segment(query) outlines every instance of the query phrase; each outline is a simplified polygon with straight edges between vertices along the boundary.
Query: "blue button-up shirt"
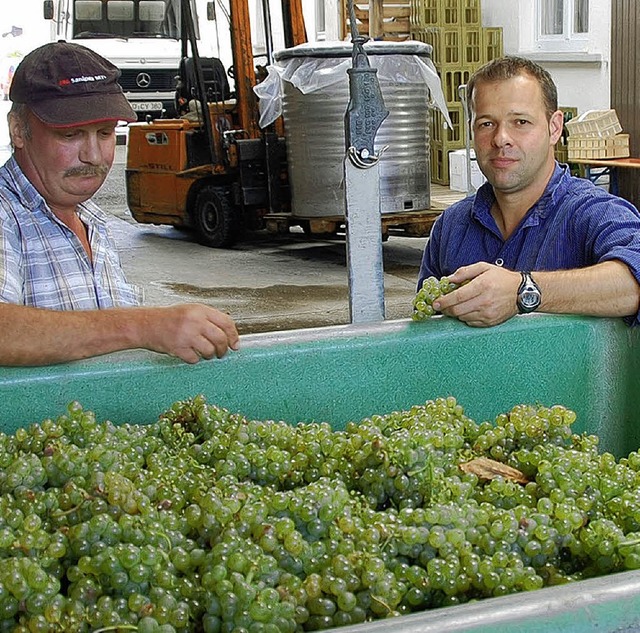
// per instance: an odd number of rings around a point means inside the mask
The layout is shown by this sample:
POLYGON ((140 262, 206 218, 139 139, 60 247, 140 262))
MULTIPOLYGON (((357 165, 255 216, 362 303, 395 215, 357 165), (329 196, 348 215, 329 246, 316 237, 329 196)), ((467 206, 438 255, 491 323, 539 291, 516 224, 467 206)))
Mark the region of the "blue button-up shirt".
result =
POLYGON ((11 303, 58 310, 72 310, 135 306, 141 302, 140 288, 126 281, 116 248, 107 226, 106 217, 95 204, 88 201, 78 206, 78 215, 87 228, 92 254, 91 260, 77 236, 53 214, 42 197, 24 175, 12 156, 0 169, 0 302, 11 303))
MULTIPOLYGON (((437 278, 453 274, 459 267, 482 261, 504 266, 511 270, 544 271, 575 269, 614 259, 625 263, 640 284, 640 212, 626 200, 611 195, 586 179, 573 177, 565 165, 557 165, 542 197, 528 212, 514 232, 505 241, 490 211, 495 198, 491 185, 487 182, 473 195, 452 205, 435 222, 423 254, 419 277, 418 289, 426 277, 433 276, 437 278)), ((637 315, 635 324, 640 322, 637 315)))

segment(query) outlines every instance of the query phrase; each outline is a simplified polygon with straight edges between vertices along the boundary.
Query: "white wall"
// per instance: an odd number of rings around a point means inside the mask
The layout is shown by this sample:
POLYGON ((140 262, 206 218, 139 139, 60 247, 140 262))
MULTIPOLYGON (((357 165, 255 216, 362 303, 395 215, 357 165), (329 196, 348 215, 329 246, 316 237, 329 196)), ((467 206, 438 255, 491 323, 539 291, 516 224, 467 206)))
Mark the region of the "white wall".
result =
POLYGON ((535 3, 531 0, 516 0, 509 2, 502 0, 482 0, 483 26, 503 26, 503 32, 505 53, 521 55, 535 60, 548 70, 558 87, 559 105, 577 107, 579 112, 610 107, 610 69, 611 49, 610 44, 611 22, 611 0, 590 0, 590 32, 585 51, 578 53, 553 54, 540 52, 535 42, 535 3))

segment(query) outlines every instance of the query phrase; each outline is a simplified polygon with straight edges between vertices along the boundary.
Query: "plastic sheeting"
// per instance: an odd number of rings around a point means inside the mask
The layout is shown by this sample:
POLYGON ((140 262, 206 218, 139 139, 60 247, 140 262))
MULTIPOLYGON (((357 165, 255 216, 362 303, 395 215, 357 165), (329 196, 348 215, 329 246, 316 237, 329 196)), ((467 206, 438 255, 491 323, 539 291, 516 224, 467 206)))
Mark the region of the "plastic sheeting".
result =
MULTIPOLYGON (((351 44, 342 42, 305 44, 275 53, 276 64, 268 66, 268 76, 253 89, 259 100, 260 117, 259 125, 263 128, 271 124, 282 114, 283 82, 288 81, 305 95, 347 80, 347 69, 352 66, 351 44)), ((427 106, 441 111, 448 125, 452 128, 440 79, 430 56, 431 46, 418 42, 369 42, 364 45, 370 65, 378 70, 377 75, 380 83, 425 83, 430 91, 427 106)))

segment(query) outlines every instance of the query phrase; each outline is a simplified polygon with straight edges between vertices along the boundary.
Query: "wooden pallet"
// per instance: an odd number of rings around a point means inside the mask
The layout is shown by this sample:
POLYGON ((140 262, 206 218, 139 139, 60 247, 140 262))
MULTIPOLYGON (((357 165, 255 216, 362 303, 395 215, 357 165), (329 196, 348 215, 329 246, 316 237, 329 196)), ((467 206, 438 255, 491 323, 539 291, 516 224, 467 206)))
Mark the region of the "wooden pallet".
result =
MULTIPOLYGON (((410 26, 411 0, 354 0, 356 20, 360 35, 367 35, 373 39, 396 41, 402 41, 410 39, 411 24, 410 26)), ((347 0, 342 0, 342 40, 351 33, 347 0)))
MULTIPOLYGON (((312 237, 328 237, 337 235, 345 232, 345 216, 325 216, 309 218, 296 217, 288 213, 267 214, 264 219, 267 231, 276 234, 288 233, 292 226, 301 226, 306 234, 312 237)), ((443 209, 430 209, 419 211, 382 214, 382 231, 383 239, 387 239, 391 233, 402 235, 408 237, 427 237, 435 221, 443 209)))

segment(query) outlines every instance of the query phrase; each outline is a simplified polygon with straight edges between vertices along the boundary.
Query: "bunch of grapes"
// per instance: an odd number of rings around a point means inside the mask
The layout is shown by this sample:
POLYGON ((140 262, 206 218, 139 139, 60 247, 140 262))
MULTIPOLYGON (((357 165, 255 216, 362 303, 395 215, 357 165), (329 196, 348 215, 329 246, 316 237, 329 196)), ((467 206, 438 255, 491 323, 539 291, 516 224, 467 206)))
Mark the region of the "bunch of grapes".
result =
POLYGON ((412 319, 415 321, 422 321, 436 314, 436 310, 433 308, 433 304, 436 299, 451 292, 460 286, 453 283, 446 277, 438 278, 431 276, 423 280, 422 286, 418 291, 413 301, 413 308, 412 319))
POLYGON ((640 566, 640 458, 636 452, 620 460, 598 449, 597 437, 572 433, 575 414, 564 407, 519 405, 490 422, 474 423, 453 397, 435 399, 403 411, 375 415, 335 431, 326 423, 290 425, 279 421, 250 420, 195 398, 175 404, 152 424, 114 426, 73 402, 64 416, 0 436, 0 630, 35 633, 121 631, 152 633, 251 631, 295 632, 325 629, 543 587, 640 566))

